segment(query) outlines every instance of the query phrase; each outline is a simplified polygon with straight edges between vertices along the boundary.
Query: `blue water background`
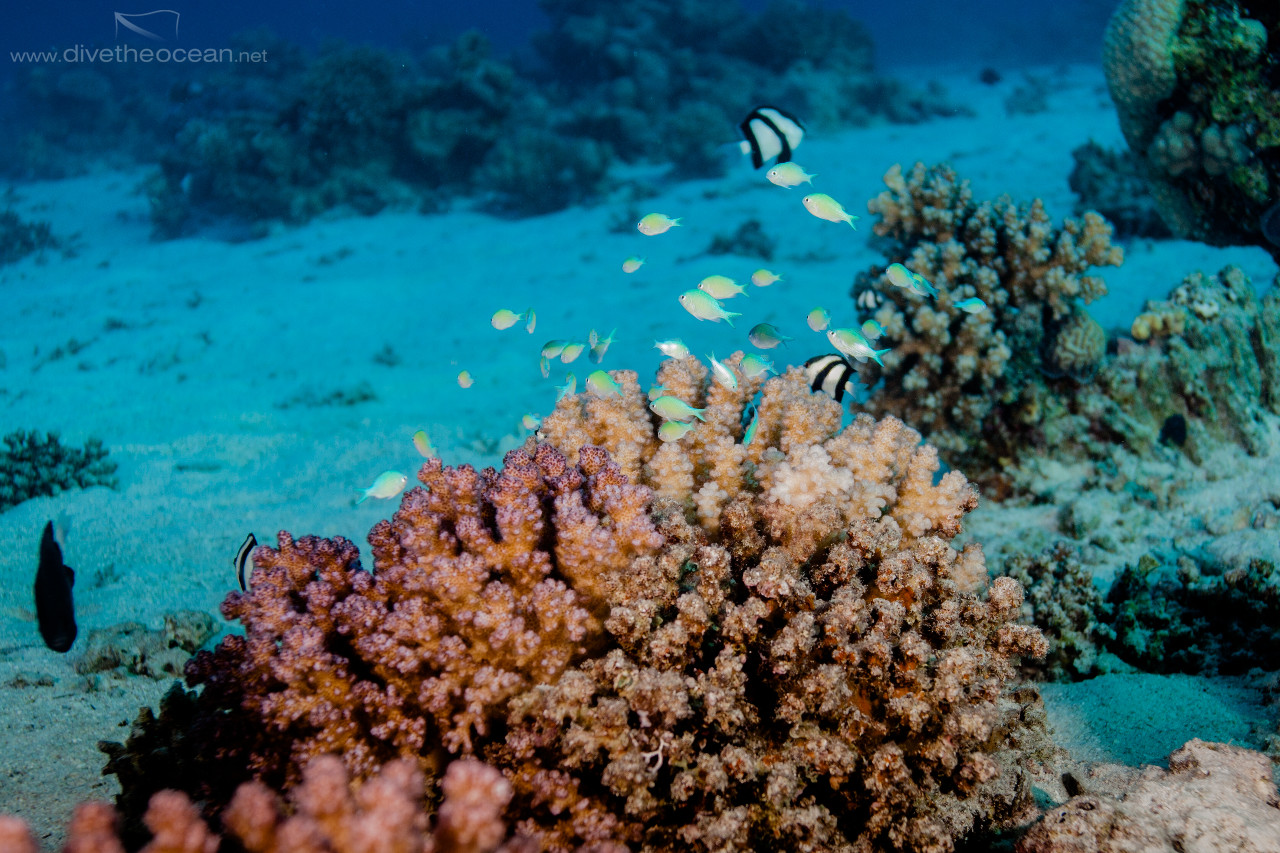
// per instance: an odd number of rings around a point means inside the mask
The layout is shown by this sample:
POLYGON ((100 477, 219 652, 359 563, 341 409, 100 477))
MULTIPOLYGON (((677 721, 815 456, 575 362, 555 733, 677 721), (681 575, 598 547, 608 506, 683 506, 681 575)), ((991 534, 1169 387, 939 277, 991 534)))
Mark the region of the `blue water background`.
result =
MULTIPOLYGON (((392 0, 376 3, 255 2, 251 0, 213 2, 66 0, 51 2, 5 3, 4 42, 6 50, 38 50, 75 45, 104 46, 115 43, 114 12, 137 13, 159 8, 173 9, 181 14, 180 40, 187 47, 220 47, 236 32, 266 26, 287 40, 313 47, 330 37, 397 48, 449 42, 465 29, 482 29, 498 47, 517 51, 525 47, 530 33, 547 25, 537 0, 507 0, 500 2, 419 2, 392 0)), ((1055 4, 1017 0, 845 0, 810 4, 845 11, 867 27, 876 43, 879 68, 952 62, 1009 66, 1065 61, 1094 61, 1100 54, 1101 35, 1115 0, 1067 0, 1055 4)), ((745 11, 763 10, 768 0, 743 0, 745 11)))

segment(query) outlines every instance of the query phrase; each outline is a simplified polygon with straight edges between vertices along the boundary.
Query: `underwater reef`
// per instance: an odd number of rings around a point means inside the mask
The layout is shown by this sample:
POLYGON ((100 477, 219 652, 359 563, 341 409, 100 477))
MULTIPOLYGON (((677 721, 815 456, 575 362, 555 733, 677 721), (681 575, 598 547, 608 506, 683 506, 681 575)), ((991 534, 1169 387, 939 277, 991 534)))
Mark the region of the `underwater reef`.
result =
POLYGON ((1092 378, 1067 394, 1055 394, 1049 385, 1032 399, 1029 435, 1041 446, 1053 446, 1058 459, 1091 459, 1100 476, 1115 470, 1124 456, 1151 457, 1159 447, 1182 455, 1197 465, 1207 464, 1217 447, 1235 445, 1258 457, 1270 451, 1275 415, 1280 414, 1280 293, 1274 283, 1259 297, 1247 276, 1238 267, 1228 266, 1215 275, 1193 272, 1170 291, 1167 299, 1149 301, 1127 331, 1108 335, 1105 351, 1092 378))
POLYGON ((175 74, 184 74, 172 65, 162 68, 144 63, 131 64, 17 63, 12 64, 11 108, 5 115, 7 133, 0 139, 1 173, 16 180, 55 180, 78 175, 100 168, 123 168, 142 162, 155 162, 164 146, 175 74))
POLYGON ((1104 280, 1090 272, 1094 267, 1120 265, 1123 249, 1111 243, 1111 226, 1094 211, 1055 227, 1039 199, 1022 206, 1005 196, 992 201, 975 201, 970 185, 945 164, 931 167, 919 162, 909 172, 896 165, 884 176, 887 189, 868 203, 868 210, 879 217, 872 230, 889 241, 888 258, 930 281, 940 291, 935 298, 889 284, 883 265, 856 275, 852 295, 862 320, 875 319, 894 346, 883 358, 883 370, 868 364, 863 376, 872 388, 865 409, 876 415, 891 414, 914 426, 945 455, 964 451, 968 475, 985 484, 1003 481, 1008 461, 1036 451, 1030 434, 1038 416, 1037 396, 1044 392, 1066 396, 1095 375, 1105 355, 1107 336, 1084 306, 1107 292, 1104 280), (986 305, 975 313, 961 311, 955 303, 975 296, 986 305))
POLYGON ((1216 0, 1124 0, 1111 18, 1104 44, 1104 63, 1108 84, 1129 148, 1140 161, 1161 216, 1176 235, 1217 245, 1259 245, 1280 258, 1280 223, 1275 205, 1280 169, 1280 86, 1277 81, 1280 10, 1272 4, 1216 0))
POLYGON ((81 449, 63 445, 56 433, 41 434, 38 430, 19 430, 3 436, 3 446, 0 450, 0 512, 34 497, 56 495, 69 489, 96 486, 116 487, 117 481, 113 475, 117 466, 107 458, 108 452, 99 440, 90 437, 81 449))
POLYGON ((877 320, 892 345, 882 362, 859 368, 867 387, 855 409, 912 422, 947 462, 962 462, 966 474, 998 501, 1057 506, 1049 534, 1002 545, 994 574, 1016 578, 1026 590, 1021 619, 1042 629, 1051 650, 1043 662, 1023 662, 1022 671, 1031 678, 1070 681, 1123 671, 1239 674, 1275 666, 1279 553, 1265 542, 1275 526, 1279 493, 1270 485, 1280 407, 1280 293, 1274 284, 1260 295, 1239 267, 1188 275, 1162 299, 1150 300, 1127 328, 1105 329, 1090 317, 1085 304, 1106 291, 1090 268, 1121 262, 1107 222, 1091 211, 1055 227, 1039 203, 979 202, 949 167, 916 165, 908 174, 896 166, 885 176, 888 189, 868 204, 888 257, 936 285, 936 296, 893 285, 881 265, 857 275, 851 295, 861 320, 877 320), (961 312, 955 303, 976 296, 985 303, 977 313, 961 312))
POLYGON ((1204 676, 1241 675, 1255 669, 1272 670, 1280 654, 1280 572, 1247 528, 1232 536, 1219 536, 1200 546, 1178 548, 1172 544, 1144 553, 1136 562, 1124 566, 1105 591, 1096 584, 1078 545, 1064 539, 1036 554, 1016 553, 997 566, 995 574, 1012 576, 1028 591, 1022 607, 1022 622, 1040 627, 1051 649, 1043 661, 1023 662, 1023 672, 1040 680, 1077 681, 1110 672, 1186 673, 1204 676))
POLYGON ((969 112, 936 89, 919 91, 874 74, 874 47, 868 31, 841 9, 816 7, 796 0, 772 0, 759 14, 747 14, 735 4, 701 0, 639 5, 595 3, 590 0, 542 0, 551 27, 533 38, 542 66, 533 72, 572 131, 607 143, 621 159, 670 161, 678 177, 711 176, 723 171, 724 156, 717 150, 754 104, 775 102, 816 127, 831 128, 864 125, 875 119, 906 123, 969 112))
POLYGON ((1156 447, 1171 447, 1200 465, 1221 442, 1239 445, 1255 455, 1266 452, 1273 416, 1280 413, 1280 295, 1274 285, 1260 297, 1239 267, 1227 267, 1216 275, 1190 274, 1164 300, 1151 300, 1126 330, 1106 330, 1089 315, 1086 303, 1106 293, 1106 284, 1091 268, 1122 263, 1123 251, 1112 243, 1109 223, 1093 211, 1055 227, 1038 200, 1023 208, 1006 198, 977 203, 968 185, 947 166, 916 165, 907 175, 896 165, 885 177, 888 188, 867 206, 880 217, 874 232, 889 238, 888 257, 930 280, 940 291, 935 298, 891 285, 880 265, 857 275, 851 294, 861 318, 879 321, 893 346, 880 367, 867 363, 860 371, 869 388, 864 409, 877 416, 892 414, 915 426, 946 458, 964 454, 966 474, 999 496, 1036 490, 1038 462, 1050 447, 1057 461, 1088 460, 1101 471, 1115 468, 1118 455, 1149 456, 1156 447), (957 301, 977 296, 986 306, 975 314, 957 310, 957 301))
MULTIPOLYGON (((730 391, 688 359, 665 361, 657 379, 705 410, 705 425, 678 442, 661 442, 634 373, 615 370, 620 394, 567 396, 544 421, 546 438, 508 453, 502 469, 451 468, 429 458, 394 516, 371 530, 372 573, 346 539, 292 538, 256 550, 253 588, 227 596, 223 614, 245 628, 190 661, 186 678, 200 693, 170 692, 158 717, 144 710, 127 744, 103 744, 124 791, 118 803, 136 842, 166 809, 196 827, 194 806, 235 833, 245 833, 245 802, 292 798, 305 821, 314 781, 375 780, 391 774, 414 796, 453 775, 501 772, 514 849, 577 850, 671 849, 948 850, 968 832, 1020 822, 1034 812, 1029 781, 1048 744, 1034 694, 1017 687, 1016 664, 1047 652, 1038 630, 1016 623, 1024 593, 1011 577, 989 582, 980 546, 950 547, 977 495, 958 472, 936 479, 937 452, 897 419, 860 417, 841 430, 841 405, 809 390, 800 370, 730 391), (757 389, 763 392, 755 438, 741 445, 743 411, 757 389)), ((275 812, 258 804, 254 820, 274 827, 275 812)))
POLYGON ((241 62, 200 76, 124 78, 111 64, 84 68, 54 65, 20 73, 18 112, 8 171, 22 177, 61 177, 98 152, 108 160, 159 166, 145 182, 155 237, 167 239, 201 230, 239 240, 263 236, 273 222, 301 223, 331 209, 370 215, 389 207, 437 212, 462 195, 493 212, 517 216, 537 215, 598 198, 610 190, 606 170, 618 161, 669 163, 674 177, 715 176, 725 168, 724 146, 747 111, 762 101, 784 105, 815 127, 842 127, 878 121, 909 122, 967 113, 936 85, 920 91, 874 73, 872 42, 866 30, 842 10, 811 8, 797 0, 776 0, 757 14, 713 0, 634 5, 542 0, 550 27, 534 36, 531 56, 497 57, 483 34, 469 31, 449 44, 399 51, 328 41, 314 56, 262 30, 234 37, 232 51, 270 55, 270 63, 241 62))

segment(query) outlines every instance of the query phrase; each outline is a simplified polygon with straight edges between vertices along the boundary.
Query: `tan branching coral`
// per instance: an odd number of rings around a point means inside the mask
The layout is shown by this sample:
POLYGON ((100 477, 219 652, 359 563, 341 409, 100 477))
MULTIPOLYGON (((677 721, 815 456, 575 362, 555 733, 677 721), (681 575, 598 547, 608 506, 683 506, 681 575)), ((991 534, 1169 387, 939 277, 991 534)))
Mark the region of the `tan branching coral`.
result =
MULTIPOLYGON (((636 475, 662 494, 654 509, 668 544, 658 555, 638 559, 613 590, 607 627, 618 647, 513 700, 508 740, 484 756, 500 767, 516 766, 516 801, 531 804, 535 816, 520 825, 548 850, 563 850, 583 841, 622 840, 646 850, 871 849, 874 845, 942 851, 979 816, 1006 816, 1019 805, 1016 785, 995 786, 996 776, 1020 774, 998 745, 1014 722, 999 697, 1013 659, 1046 651, 1038 631, 1013 623, 1023 599, 1020 586, 1008 578, 997 580, 984 601, 971 591, 987 585, 981 550, 972 545, 957 553, 948 543, 977 497, 954 471, 936 483, 937 453, 897 419, 860 416, 842 430, 838 403, 809 391, 799 370, 732 390, 708 379, 697 361, 665 361, 657 380, 707 417, 687 438, 637 460, 636 475), (759 392, 759 425, 750 445, 740 445, 744 408, 759 392), (560 796, 548 802, 546 792, 553 783, 560 796)), ((564 444, 643 445, 636 437, 658 425, 652 416, 604 429, 592 417, 590 394, 563 399, 541 427, 548 439, 564 444)), ((624 381, 624 395, 610 402, 611 412, 641 412, 638 384, 624 381)))
POLYGON ((1043 374, 1087 380, 1102 359, 1106 337, 1082 306, 1107 293, 1104 281, 1089 270, 1122 262, 1123 251, 1110 243, 1111 226, 1093 211, 1055 227, 1039 199, 1024 207, 1007 198, 976 202, 969 186, 947 165, 928 167, 918 162, 907 174, 896 164, 885 176, 886 189, 868 203, 868 211, 880 215, 874 233, 898 241, 890 257, 931 282, 939 292, 934 298, 890 285, 881 266, 858 276, 853 293, 865 319, 874 318, 886 329, 877 346, 889 347, 882 371, 867 381, 884 378, 867 405, 873 414, 892 414, 913 425, 945 453, 965 452, 971 474, 985 480, 994 462, 1027 443, 1012 412, 1024 405, 1028 387, 1044 382, 1043 374), (958 301, 977 297, 986 307, 971 313, 956 308, 958 301))
MULTIPOLYGON (((429 459, 392 519, 370 533, 375 573, 364 572, 349 541, 281 536, 278 549, 258 548, 252 591, 230 596, 223 609, 246 628, 189 666, 190 681, 206 685, 186 717, 214 767, 260 778, 247 796, 200 782, 207 813, 221 812, 232 831, 267 834, 278 825, 262 796, 270 788, 290 790, 299 813, 314 814, 307 768, 325 752, 334 793, 332 832, 363 826, 334 779, 365 780, 355 799, 388 772, 443 779, 448 798, 452 754, 473 755, 501 773, 504 781, 456 810, 456 821, 477 812, 482 828, 430 849, 482 850, 500 838, 493 819, 501 809, 523 850, 584 851, 922 850, 945 851, 976 825, 1007 825, 1033 809, 1023 753, 1027 697, 1005 690, 1019 657, 1045 654, 1039 631, 1016 623, 1023 590, 1010 578, 989 583, 980 545, 951 546, 977 493, 957 471, 939 477, 938 453, 898 419, 860 416, 844 427, 839 404, 809 390, 802 371, 727 388, 691 359, 667 361, 657 379, 672 393, 703 410, 704 422, 678 442, 661 442, 635 375, 618 371, 622 394, 568 396, 543 422, 542 437, 507 455, 504 470, 451 469, 429 459)), ((146 783, 145 762, 130 764, 119 746, 112 761, 146 783)), ((438 830, 456 822, 447 798, 435 817, 438 830)), ((191 808, 170 797, 173 811, 194 827, 191 808)))
MULTIPOLYGON (((811 393, 797 367, 773 381, 741 379, 736 391, 710 379, 707 370, 697 359, 666 359, 656 379, 671 394, 704 411, 706 420, 679 442, 661 443, 656 439, 657 418, 646 410, 646 397, 630 371, 614 372, 623 388, 622 395, 603 400, 586 393, 563 399, 543 421, 540 434, 572 456, 574 449, 594 442, 631 460, 631 468, 622 470, 635 481, 652 487, 659 497, 674 498, 694 508, 699 522, 712 534, 718 529, 722 510, 753 483, 762 488, 764 501, 802 511, 821 497, 837 497, 842 520, 885 512, 916 536, 933 529, 955 532, 959 517, 974 499, 960 474, 947 474, 939 485, 944 499, 936 499, 931 478, 939 466, 935 448, 920 446, 920 436, 894 417, 877 423, 865 415, 841 432, 842 407, 826 395, 811 393), (740 444, 745 428, 743 412, 759 391, 758 422, 755 438, 749 445, 740 444), (899 489, 885 482, 897 475, 906 475, 899 489)), ((740 351, 724 362, 735 367, 743 356, 740 351)))

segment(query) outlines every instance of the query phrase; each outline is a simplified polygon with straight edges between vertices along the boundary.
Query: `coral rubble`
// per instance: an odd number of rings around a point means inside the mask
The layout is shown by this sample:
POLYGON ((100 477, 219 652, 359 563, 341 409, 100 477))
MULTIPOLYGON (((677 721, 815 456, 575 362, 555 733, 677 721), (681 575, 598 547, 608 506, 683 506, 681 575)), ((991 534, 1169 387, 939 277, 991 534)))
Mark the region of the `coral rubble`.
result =
MULTIPOLYGON (((980 546, 950 547, 977 495, 958 472, 936 479, 937 453, 897 419, 860 417, 842 430, 839 404, 809 391, 800 370, 729 390, 689 359, 667 361, 657 378, 671 393, 705 409, 706 421, 680 442, 661 442, 634 373, 616 370, 621 396, 567 396, 543 422, 543 440, 508 453, 503 471, 447 468, 429 459, 395 515, 371 531, 375 572, 365 572, 347 540, 280 537, 279 548, 258 548, 252 591, 228 596, 223 612, 247 630, 192 660, 187 676, 203 693, 167 699, 185 731, 200 731, 200 798, 210 814, 224 810, 233 785, 251 774, 270 787, 295 790, 309 761, 334 753, 354 779, 372 778, 386 763, 409 757, 433 781, 454 756, 476 756, 501 772, 512 787, 506 815, 518 837, 543 849, 837 850, 891 848, 941 851, 978 826, 1004 825, 1031 815, 1028 698, 1006 690, 1019 658, 1046 652, 1038 630, 1016 624, 1023 589, 1010 577, 989 583, 980 546), (741 444, 743 411, 759 391, 758 428, 750 444, 741 444)), ((121 808, 136 810, 151 784, 172 784, 175 754, 154 722, 141 721, 127 747, 108 746, 125 790, 121 808), (150 761, 171 769, 146 779, 150 761)))
POLYGON ((1098 377, 1102 392, 1109 402, 1107 419, 1120 440, 1141 453, 1157 443, 1169 417, 1182 416, 1187 434, 1180 445, 1192 459, 1203 461, 1218 441, 1237 443, 1256 455, 1264 450, 1271 427, 1266 416, 1280 414, 1280 292, 1273 286, 1259 299, 1249 278, 1236 266, 1228 266, 1215 275, 1192 273, 1171 291, 1167 299, 1147 303, 1146 310, 1135 319, 1131 332, 1141 345, 1127 345, 1098 377))
MULTIPOLYGON (((1280 798, 1266 756, 1235 746, 1194 739, 1169 755, 1167 771, 1153 766, 1124 773, 1120 785, 1098 785, 1112 790, 1094 790, 1094 779, 1074 780, 1074 785, 1085 790, 1043 816, 1017 844, 1017 853, 1067 853, 1073 851, 1168 853, 1187 850, 1235 850, 1244 853, 1275 853, 1280 847, 1280 798)), ((1099 778, 1105 780, 1109 768, 1100 768, 1099 778)))
POLYGON ((1090 677, 1104 671, 1098 662, 1107 640, 1114 639, 1115 633, 1109 622, 1109 612, 1101 592, 1094 584, 1092 575, 1074 550, 1064 542, 1060 542, 1038 554, 1015 554, 1005 561, 998 573, 1017 579, 1027 593, 1022 608, 1023 621, 1043 630, 1050 649, 1042 664, 1024 662, 1024 668, 1033 667, 1050 680, 1076 680, 1090 677))
POLYGON ((82 675, 121 669, 129 673, 159 679, 181 676, 186 662, 196 650, 217 633, 214 619, 203 611, 178 610, 164 615, 164 628, 159 630, 150 629, 138 622, 127 622, 91 630, 80 654, 74 662, 74 669, 82 675))
POLYGON ((1183 555, 1172 566, 1147 555, 1120 573, 1107 596, 1115 614, 1114 626, 1116 654, 1146 671, 1208 674, 1241 674, 1254 667, 1273 668, 1280 657, 1280 575, 1275 563, 1257 556, 1240 567, 1224 566, 1220 561, 1183 555))

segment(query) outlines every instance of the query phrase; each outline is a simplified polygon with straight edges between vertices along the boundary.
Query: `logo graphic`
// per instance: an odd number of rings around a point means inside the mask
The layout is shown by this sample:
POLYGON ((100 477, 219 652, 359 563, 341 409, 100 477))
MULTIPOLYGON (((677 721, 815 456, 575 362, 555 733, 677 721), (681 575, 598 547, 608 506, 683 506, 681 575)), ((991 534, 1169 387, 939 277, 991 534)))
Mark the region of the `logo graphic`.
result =
POLYGON ((143 13, 127 13, 114 12, 116 38, 119 39, 121 27, 153 41, 167 41, 166 38, 149 29, 143 27, 139 22, 145 23, 149 27, 168 33, 168 16, 171 16, 172 26, 172 37, 176 40, 178 32, 179 16, 178 11, 161 9, 143 13))

